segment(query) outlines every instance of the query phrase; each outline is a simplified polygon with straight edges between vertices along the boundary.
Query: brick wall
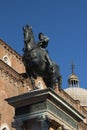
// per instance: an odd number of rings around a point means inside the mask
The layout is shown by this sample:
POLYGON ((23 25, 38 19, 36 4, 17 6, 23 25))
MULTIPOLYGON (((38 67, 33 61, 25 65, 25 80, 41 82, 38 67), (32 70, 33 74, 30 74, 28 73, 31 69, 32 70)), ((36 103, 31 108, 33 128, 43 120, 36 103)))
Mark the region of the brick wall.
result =
POLYGON ((10 47, 4 42, 1 40, 0 41, 0 59, 3 60, 3 57, 6 56, 8 57, 11 63, 11 67, 18 72, 21 73, 25 72, 25 68, 23 62, 22 61, 22 57, 16 52, 14 51, 16 50, 14 50, 10 47))

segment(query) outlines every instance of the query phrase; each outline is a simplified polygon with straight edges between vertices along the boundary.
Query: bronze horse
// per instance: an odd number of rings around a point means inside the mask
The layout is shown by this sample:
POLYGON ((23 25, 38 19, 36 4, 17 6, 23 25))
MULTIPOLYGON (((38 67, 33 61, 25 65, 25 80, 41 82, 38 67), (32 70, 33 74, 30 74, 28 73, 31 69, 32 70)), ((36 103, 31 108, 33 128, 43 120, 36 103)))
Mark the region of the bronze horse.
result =
POLYGON ((34 37, 31 26, 27 25, 23 27, 24 41, 24 47, 23 51, 24 51, 23 57, 23 61, 26 69, 26 72, 30 78, 33 86, 35 89, 35 86, 34 79, 38 77, 36 76, 41 76, 45 82, 48 88, 49 87, 50 87, 54 89, 56 83, 58 83, 59 88, 61 88, 61 75, 59 71, 59 66, 56 64, 50 59, 48 54, 46 50, 38 46, 35 42, 34 37))

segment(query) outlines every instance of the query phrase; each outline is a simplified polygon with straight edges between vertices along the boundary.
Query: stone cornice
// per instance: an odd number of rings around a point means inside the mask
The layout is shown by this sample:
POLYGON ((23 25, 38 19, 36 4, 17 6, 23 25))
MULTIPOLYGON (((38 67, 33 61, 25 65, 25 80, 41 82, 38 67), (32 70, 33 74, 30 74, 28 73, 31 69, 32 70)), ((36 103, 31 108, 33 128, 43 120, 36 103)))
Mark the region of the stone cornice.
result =
POLYGON ((13 49, 7 44, 2 40, 0 38, 0 45, 1 45, 8 51, 12 54, 16 56, 15 57, 21 61, 22 61, 22 56, 17 52, 13 49))

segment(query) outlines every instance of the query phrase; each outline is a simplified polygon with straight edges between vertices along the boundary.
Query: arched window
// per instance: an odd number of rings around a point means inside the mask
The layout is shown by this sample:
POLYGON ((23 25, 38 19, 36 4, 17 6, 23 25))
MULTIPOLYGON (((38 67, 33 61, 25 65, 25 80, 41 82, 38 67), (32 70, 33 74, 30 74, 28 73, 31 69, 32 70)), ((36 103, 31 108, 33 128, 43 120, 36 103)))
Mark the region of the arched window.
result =
POLYGON ((4 62, 10 66, 11 66, 11 62, 8 56, 6 54, 2 59, 4 62))
POLYGON ((2 123, 0 130, 10 130, 7 124, 5 122, 3 125, 2 123))

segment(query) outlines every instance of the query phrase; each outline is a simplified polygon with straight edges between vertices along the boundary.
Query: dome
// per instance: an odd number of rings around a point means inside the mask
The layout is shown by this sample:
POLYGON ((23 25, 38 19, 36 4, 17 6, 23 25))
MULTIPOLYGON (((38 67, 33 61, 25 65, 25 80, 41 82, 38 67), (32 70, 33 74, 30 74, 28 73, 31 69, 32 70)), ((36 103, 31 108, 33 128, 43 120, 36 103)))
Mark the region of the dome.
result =
POLYGON ((68 88, 64 89, 64 91, 70 95, 74 100, 79 100, 80 102, 81 107, 82 106, 86 106, 87 108, 87 90, 79 87, 79 80, 75 73, 74 72, 74 66, 72 63, 72 72, 68 79, 68 88))
POLYGON ((83 106, 87 106, 87 90, 79 87, 69 87, 71 88, 67 88, 63 90, 68 93, 74 100, 79 100, 82 107, 83 106))

